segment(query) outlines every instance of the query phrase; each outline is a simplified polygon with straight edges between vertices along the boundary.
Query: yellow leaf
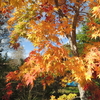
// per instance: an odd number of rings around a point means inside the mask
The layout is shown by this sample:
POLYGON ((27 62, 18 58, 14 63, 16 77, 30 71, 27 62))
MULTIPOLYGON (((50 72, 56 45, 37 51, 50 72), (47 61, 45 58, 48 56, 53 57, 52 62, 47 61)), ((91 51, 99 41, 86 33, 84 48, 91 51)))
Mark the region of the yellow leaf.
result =
POLYGON ((84 75, 86 76, 86 80, 91 80, 92 76, 87 73, 84 75))
POLYGON ((56 7, 53 8, 55 9, 53 10, 58 11, 58 8, 56 7))
POLYGON ((98 74, 99 79, 100 78, 100 74, 98 74))
POLYGON ((95 8, 94 6, 92 10, 94 11, 98 10, 98 9, 97 5, 95 8))

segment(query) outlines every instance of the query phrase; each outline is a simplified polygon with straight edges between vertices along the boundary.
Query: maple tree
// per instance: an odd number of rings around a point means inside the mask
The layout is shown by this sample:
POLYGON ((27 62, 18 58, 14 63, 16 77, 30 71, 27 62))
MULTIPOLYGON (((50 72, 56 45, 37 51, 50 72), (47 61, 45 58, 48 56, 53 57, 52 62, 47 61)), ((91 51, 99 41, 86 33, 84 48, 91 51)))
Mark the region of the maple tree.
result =
MULTIPOLYGON (((19 70, 12 72, 11 72, 6 76, 7 80, 6 81, 8 82, 12 80, 17 80, 15 81, 21 80, 22 83, 27 86, 30 85, 31 89, 34 85, 34 81, 39 77, 42 77, 41 83, 42 83, 44 90, 46 87, 46 85, 49 85, 55 81, 55 77, 60 76, 66 76, 68 70, 71 74, 71 79, 67 79, 69 80, 78 82, 81 87, 83 87, 87 84, 92 83, 92 79, 95 78, 100 78, 100 67, 99 69, 100 63, 100 42, 95 42, 91 41, 90 44, 86 43, 83 51, 83 55, 80 55, 78 52, 76 37, 76 30, 84 19, 85 16, 88 17, 89 22, 87 24, 88 28, 89 26, 89 30, 87 33, 90 38, 95 38, 100 37, 100 24, 96 23, 94 19, 100 19, 100 0, 19 0, 8 0, 0 1, 1 8, 4 13, 7 12, 6 7, 10 9, 16 8, 13 14, 13 16, 8 22, 8 29, 14 28, 10 36, 10 44, 13 48, 17 49, 20 44, 18 42, 19 37, 22 37, 27 39, 31 42, 33 43, 34 47, 37 47, 32 51, 30 52, 29 56, 26 60, 25 58, 25 62, 21 67, 20 65, 19 70), (68 38, 70 46, 71 52, 73 53, 73 57, 69 57, 69 50, 66 50, 63 46, 59 38, 59 36, 63 36, 67 38, 68 38), (90 9, 89 12, 85 10, 90 9), (66 59, 67 60, 62 60, 62 59, 66 59)), ((84 100, 83 96, 80 100, 84 100)), ((95 98, 99 100, 100 97, 98 96, 98 98, 95 98)))

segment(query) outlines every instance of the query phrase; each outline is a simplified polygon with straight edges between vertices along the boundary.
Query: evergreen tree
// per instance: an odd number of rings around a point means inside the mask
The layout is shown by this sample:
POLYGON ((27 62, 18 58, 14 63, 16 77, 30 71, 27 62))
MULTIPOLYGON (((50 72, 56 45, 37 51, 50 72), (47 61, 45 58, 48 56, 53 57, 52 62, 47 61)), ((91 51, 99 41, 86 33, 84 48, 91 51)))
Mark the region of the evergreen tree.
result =
POLYGON ((7 28, 7 22, 10 16, 9 17, 9 13, 3 13, 1 10, 0 12, 0 56, 1 56, 2 51, 7 50, 9 42, 9 37, 8 37, 10 32, 7 28))

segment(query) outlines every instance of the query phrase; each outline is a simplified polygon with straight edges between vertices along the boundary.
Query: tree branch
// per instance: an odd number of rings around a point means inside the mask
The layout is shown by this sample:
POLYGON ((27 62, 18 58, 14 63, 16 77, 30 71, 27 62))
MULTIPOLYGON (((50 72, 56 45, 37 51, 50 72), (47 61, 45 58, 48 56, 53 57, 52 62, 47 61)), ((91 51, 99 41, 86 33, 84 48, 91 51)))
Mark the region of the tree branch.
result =
POLYGON ((54 0, 55 4, 55 5, 58 9, 58 12, 57 12, 60 17, 66 17, 67 19, 67 16, 63 14, 62 10, 59 8, 59 5, 58 0, 54 0))

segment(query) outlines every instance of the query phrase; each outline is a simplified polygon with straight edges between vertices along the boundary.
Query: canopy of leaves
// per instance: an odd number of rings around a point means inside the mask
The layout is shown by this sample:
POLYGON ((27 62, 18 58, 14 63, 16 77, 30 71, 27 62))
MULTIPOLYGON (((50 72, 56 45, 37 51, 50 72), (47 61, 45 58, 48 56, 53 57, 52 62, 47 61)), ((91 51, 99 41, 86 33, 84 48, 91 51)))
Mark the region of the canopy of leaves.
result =
MULTIPOLYGON (((16 49, 19 45, 18 41, 17 41, 19 37, 22 37, 27 39, 32 42, 36 49, 33 50, 25 61, 25 63, 21 66, 20 66, 18 71, 16 71, 12 72, 7 75, 7 82, 13 80, 21 80, 21 82, 25 85, 30 85, 32 89, 34 85, 34 79, 35 81, 37 77, 42 77, 41 82, 45 89, 46 85, 50 85, 53 82, 55 77, 60 76, 65 76, 67 71, 71 71, 72 79, 84 86, 85 83, 91 82, 91 79, 94 78, 93 74, 96 70, 96 77, 100 77, 100 68, 98 67, 100 62, 100 53, 99 49, 100 47, 100 43, 98 42, 92 42, 88 44, 86 44, 84 48, 84 52, 85 56, 81 56, 79 57, 76 53, 75 57, 69 57, 69 51, 64 48, 59 38, 59 36, 67 36, 65 37, 72 41, 70 41, 71 50, 77 50, 76 41, 76 29, 84 19, 85 15, 89 18, 89 22, 86 25, 88 26, 87 39, 90 38, 95 38, 100 37, 100 24, 95 22, 94 19, 100 19, 100 2, 99 0, 93 1, 95 0, 19 0, 6 0, 6 2, 4 1, 0 2, 1 7, 3 12, 4 11, 6 7, 10 7, 10 9, 16 8, 14 10, 13 16, 8 22, 9 25, 8 28, 13 30, 10 36, 10 45, 16 49), (87 7, 91 11, 87 12, 86 12, 87 7), (90 14, 87 13, 92 13, 90 14), (64 60, 61 59, 66 59, 64 60)), ((80 36, 80 40, 86 40, 85 37, 81 39, 81 37, 80 36)), ((72 53, 75 54, 76 51, 72 53)))

